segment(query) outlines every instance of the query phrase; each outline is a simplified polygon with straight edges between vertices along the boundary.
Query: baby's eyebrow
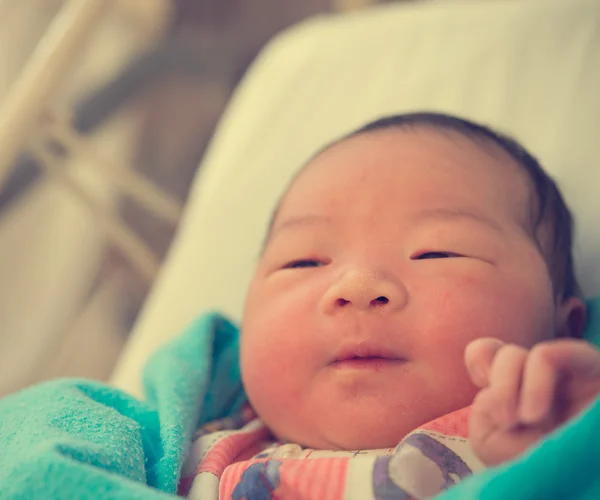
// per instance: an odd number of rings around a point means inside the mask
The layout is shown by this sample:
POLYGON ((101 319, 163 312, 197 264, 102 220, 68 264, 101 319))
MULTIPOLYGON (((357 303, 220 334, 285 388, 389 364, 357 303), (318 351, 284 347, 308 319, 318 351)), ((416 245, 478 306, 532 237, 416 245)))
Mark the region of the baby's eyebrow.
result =
POLYGON ((504 232, 502 227, 495 219, 491 218, 486 215, 468 208, 458 207, 453 207, 449 208, 445 207, 440 208, 426 209, 415 214, 413 218, 413 222, 420 222, 439 219, 440 220, 468 219, 487 226, 500 233, 504 232))
POLYGON ((283 230, 313 225, 330 225, 332 221, 331 217, 323 215, 313 214, 308 214, 304 215, 291 217, 276 225, 271 233, 271 237, 283 230))
MULTIPOLYGON (((431 220, 442 220, 469 219, 478 223, 483 224, 497 232, 503 233, 503 227, 495 220, 485 215, 471 209, 460 207, 442 207, 438 208, 431 208, 420 211, 412 217, 413 222, 425 222, 431 220)), ((332 221, 331 217, 319 214, 305 214, 307 215, 293 216, 288 218, 274 226, 272 231, 269 236, 269 239, 284 230, 300 228, 315 225, 330 225, 332 221)))

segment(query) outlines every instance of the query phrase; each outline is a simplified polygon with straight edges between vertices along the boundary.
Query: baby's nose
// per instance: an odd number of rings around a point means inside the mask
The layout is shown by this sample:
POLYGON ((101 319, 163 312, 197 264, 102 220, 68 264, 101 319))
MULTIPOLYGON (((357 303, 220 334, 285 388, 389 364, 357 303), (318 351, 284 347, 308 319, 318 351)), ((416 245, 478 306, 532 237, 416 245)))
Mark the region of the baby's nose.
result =
POLYGON ((408 297, 406 290, 402 283, 374 272, 349 271, 329 288, 325 294, 322 301, 323 311, 330 314, 342 308, 355 308, 359 310, 371 310, 390 311, 405 307, 408 297))

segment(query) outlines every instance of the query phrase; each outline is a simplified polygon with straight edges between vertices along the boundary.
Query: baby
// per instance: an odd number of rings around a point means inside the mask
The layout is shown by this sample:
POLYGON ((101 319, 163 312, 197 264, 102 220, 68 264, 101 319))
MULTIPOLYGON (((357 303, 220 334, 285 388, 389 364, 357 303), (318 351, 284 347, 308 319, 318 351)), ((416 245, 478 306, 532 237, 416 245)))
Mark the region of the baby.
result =
POLYGON ((198 434, 193 457, 194 491, 211 491, 222 498, 335 498, 365 471, 350 459, 363 454, 373 472, 379 456, 394 457, 417 429, 442 430, 467 446, 453 451, 466 473, 441 471, 446 480, 439 486, 413 484, 418 473, 409 475, 405 485, 398 479, 384 497, 371 490, 356 494, 356 498, 409 498, 433 495, 471 472, 515 458, 589 404, 600 392, 600 354, 580 339, 585 323, 585 305, 579 297, 573 268, 571 216, 556 186, 531 155, 512 140, 476 124, 447 115, 420 113, 390 117, 372 123, 321 150, 296 176, 278 206, 247 297, 241 336, 241 374, 251 407, 241 416, 208 426, 198 434), (308 490, 291 479, 284 485, 279 467, 292 458, 296 466, 333 457, 346 462, 342 469, 326 459, 309 473, 315 482, 330 483, 329 489, 308 490))

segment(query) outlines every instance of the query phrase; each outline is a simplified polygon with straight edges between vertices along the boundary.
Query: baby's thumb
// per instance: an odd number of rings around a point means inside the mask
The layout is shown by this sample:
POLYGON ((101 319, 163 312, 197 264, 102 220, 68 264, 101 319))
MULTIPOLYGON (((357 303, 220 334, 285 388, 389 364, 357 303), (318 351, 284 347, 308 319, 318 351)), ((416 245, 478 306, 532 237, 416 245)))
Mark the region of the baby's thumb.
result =
POLYGON ((489 383, 489 377, 494 358, 497 352, 505 343, 495 338, 480 338, 471 342, 466 346, 464 355, 465 365, 473 383, 480 388, 486 387, 489 383))

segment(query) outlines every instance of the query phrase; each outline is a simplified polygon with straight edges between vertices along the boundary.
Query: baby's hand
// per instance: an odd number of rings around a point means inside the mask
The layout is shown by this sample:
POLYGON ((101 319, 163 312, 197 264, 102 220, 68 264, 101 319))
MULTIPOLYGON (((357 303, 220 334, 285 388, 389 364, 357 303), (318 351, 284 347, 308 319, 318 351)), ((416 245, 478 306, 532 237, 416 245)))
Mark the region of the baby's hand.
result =
POLYGON ((464 351, 467 369, 474 384, 481 388, 472 405, 470 421, 470 438, 474 451, 483 463, 492 466, 514 458, 560 425, 575 416, 600 394, 600 351, 585 341, 573 339, 559 339, 541 343, 530 349, 504 343, 497 339, 483 338, 471 342, 464 351))

